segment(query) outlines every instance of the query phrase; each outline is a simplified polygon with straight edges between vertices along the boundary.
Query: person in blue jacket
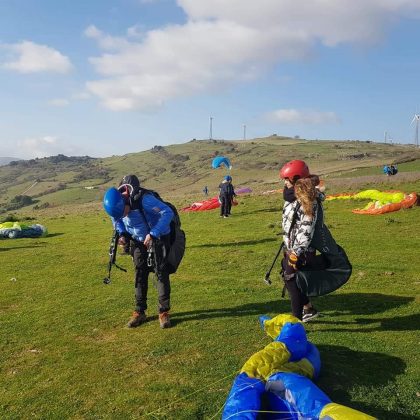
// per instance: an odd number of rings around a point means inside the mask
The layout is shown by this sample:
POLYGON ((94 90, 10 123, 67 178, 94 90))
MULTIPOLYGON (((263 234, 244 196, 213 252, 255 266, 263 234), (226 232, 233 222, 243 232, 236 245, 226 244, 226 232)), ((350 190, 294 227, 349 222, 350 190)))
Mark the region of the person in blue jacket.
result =
POLYGON ((133 261, 135 272, 135 297, 136 305, 132 316, 127 325, 130 328, 137 327, 147 320, 146 313, 147 305, 148 279, 149 273, 155 271, 157 279, 159 319, 161 328, 170 328, 170 294, 171 290, 169 274, 165 266, 165 256, 169 253, 170 241, 170 223, 174 215, 171 208, 150 193, 141 194, 140 183, 136 175, 126 175, 118 188, 110 188, 104 196, 104 208, 111 217, 115 228, 124 240, 130 240, 130 251, 133 261))

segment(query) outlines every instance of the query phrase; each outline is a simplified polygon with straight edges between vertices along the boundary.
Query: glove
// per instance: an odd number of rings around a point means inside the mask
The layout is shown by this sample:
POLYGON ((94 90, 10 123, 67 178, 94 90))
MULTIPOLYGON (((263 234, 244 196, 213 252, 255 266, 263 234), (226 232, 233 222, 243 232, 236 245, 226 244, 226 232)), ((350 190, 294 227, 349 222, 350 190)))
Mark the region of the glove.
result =
POLYGON ((298 258, 295 254, 291 253, 289 253, 286 258, 284 270, 284 275, 287 280, 293 277, 297 270, 297 264, 298 258))
POLYGON ((287 261, 288 265, 292 267, 295 271, 297 270, 297 266, 298 258, 294 253, 290 253, 288 256, 288 260, 287 261))

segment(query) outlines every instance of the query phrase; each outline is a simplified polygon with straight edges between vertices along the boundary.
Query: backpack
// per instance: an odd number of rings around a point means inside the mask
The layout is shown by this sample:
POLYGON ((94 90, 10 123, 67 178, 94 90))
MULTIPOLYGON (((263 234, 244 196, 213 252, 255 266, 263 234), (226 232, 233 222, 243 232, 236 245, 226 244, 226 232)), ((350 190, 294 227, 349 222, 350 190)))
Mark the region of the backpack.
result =
POLYGON ((152 194, 157 199, 170 207, 174 214, 174 216, 170 224, 170 248, 166 258, 165 265, 169 274, 172 274, 176 272, 181 262, 185 252, 186 244, 186 237, 185 233, 181 228, 181 222, 179 214, 176 208, 173 204, 162 199, 159 194, 155 191, 143 188, 134 188, 131 206, 140 210, 147 221, 143 208, 142 203, 143 196, 146 194, 152 194))
POLYGON ((310 244, 310 246, 316 249, 321 254, 316 256, 312 263, 299 269, 296 276, 296 283, 300 290, 309 297, 320 296, 333 292, 345 284, 350 278, 352 271, 352 266, 343 248, 337 244, 324 222, 324 216, 321 203, 319 202, 317 213, 317 218, 314 235, 310 244))

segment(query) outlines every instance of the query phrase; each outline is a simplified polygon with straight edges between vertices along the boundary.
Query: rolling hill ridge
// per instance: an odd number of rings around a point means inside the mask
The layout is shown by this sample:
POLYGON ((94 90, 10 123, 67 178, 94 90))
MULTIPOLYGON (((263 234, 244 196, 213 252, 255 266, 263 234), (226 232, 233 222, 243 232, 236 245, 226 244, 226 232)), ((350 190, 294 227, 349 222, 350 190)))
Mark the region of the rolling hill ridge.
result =
POLYGON ((46 158, 16 161, 0 167, 0 211, 4 213, 19 208, 22 195, 32 198, 24 205, 34 205, 36 209, 73 203, 78 204, 101 200, 103 191, 112 185, 116 185, 124 174, 136 173, 145 187, 155 189, 166 196, 180 199, 201 196, 203 187, 207 185, 211 194, 216 194, 221 178, 227 173, 225 169, 211 169, 211 160, 218 155, 229 156, 233 167, 231 172, 235 186, 248 186, 257 192, 278 187, 278 170, 287 161, 293 159, 304 159, 312 171, 342 186, 346 185, 346 179, 354 180, 358 177, 378 176, 382 179, 382 165, 391 163, 398 164, 405 171, 410 172, 412 180, 420 179, 420 151, 413 146, 356 141, 330 141, 297 139, 275 136, 243 141, 207 140, 193 140, 187 143, 167 146, 155 146, 146 151, 105 158, 55 156, 46 158))

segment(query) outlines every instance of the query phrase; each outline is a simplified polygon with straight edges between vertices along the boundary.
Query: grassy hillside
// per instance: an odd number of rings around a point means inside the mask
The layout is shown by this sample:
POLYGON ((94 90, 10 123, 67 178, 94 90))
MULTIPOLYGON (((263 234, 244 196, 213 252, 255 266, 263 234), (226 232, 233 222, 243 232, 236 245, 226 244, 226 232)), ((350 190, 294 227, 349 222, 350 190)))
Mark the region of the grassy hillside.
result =
MULTIPOLYGON (((400 173, 386 181, 391 188, 395 182, 420 180, 420 150, 411 146, 383 144, 369 142, 349 141, 345 142, 293 139, 274 136, 246 141, 193 141, 183 144, 162 147, 156 146, 147 151, 100 159, 85 157, 70 158, 60 155, 48 158, 17 162, 0 168, 0 211, 7 212, 7 207, 16 196, 25 195, 32 197, 34 205, 56 207, 72 201, 79 203, 92 202, 101 197, 105 189, 116 184, 125 173, 135 173, 139 175, 144 185, 157 190, 167 197, 174 199, 196 199, 201 196, 201 189, 207 184, 211 194, 215 194, 221 179, 226 173, 225 169, 213 170, 211 164, 213 156, 224 155, 231 159, 233 166, 232 172, 235 186, 247 186, 258 192, 278 187, 278 169, 289 159, 303 159, 308 162, 312 172, 317 173, 328 179, 342 179, 336 186, 342 189, 348 179, 350 186, 360 185, 357 181, 360 177, 372 177, 373 182, 383 181, 382 166, 388 163, 399 163, 400 173)), ((328 182, 333 189, 336 183, 328 182)), ((368 183, 370 179, 364 179, 363 183, 368 183)))
MULTIPOLYGON (((219 219, 217 211, 180 214, 188 240, 186 256, 178 272, 172 279, 172 309, 173 329, 161 330, 157 322, 156 291, 151 282, 149 297, 149 322, 133 331, 124 327, 133 307, 133 271, 129 257, 119 256, 119 261, 129 272, 113 271, 111 286, 104 285, 111 226, 99 202, 41 210, 34 215, 49 228, 49 236, 38 239, 0 240, 2 294, 0 300, 0 417, 7 419, 97 419, 218 419, 234 377, 249 357, 271 341, 259 328, 258 317, 263 314, 274 315, 290 311, 290 301, 280 298, 281 286, 278 277, 270 288, 262 280, 279 245, 280 195, 262 196, 256 194, 241 198, 230 219, 219 219)), ((353 265, 353 277, 340 291, 313 301, 323 316, 305 327, 309 338, 321 350, 322 370, 318 384, 333 400, 386 420, 420 418, 418 379, 420 375, 418 347, 419 297, 418 233, 420 229, 420 207, 381 216, 359 216, 350 211, 358 202, 326 202, 327 223, 336 239, 346 250, 353 265)), ((408 181, 395 186, 406 190, 420 191, 420 181, 408 181)), ((123 159, 115 157, 104 163, 117 170, 123 159)), ((191 147, 198 147, 194 143, 181 146, 184 154, 191 147)), ((136 155, 123 157, 135 166, 136 155)))

